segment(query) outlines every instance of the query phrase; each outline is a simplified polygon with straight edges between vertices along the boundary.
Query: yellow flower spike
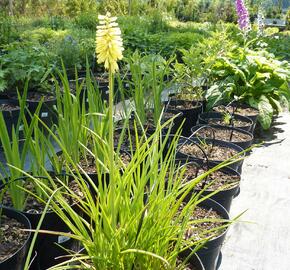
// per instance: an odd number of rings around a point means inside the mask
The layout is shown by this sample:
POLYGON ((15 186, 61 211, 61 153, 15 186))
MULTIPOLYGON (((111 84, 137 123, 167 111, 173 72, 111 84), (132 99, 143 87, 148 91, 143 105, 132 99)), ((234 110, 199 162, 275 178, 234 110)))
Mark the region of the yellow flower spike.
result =
POLYGON ((116 20, 118 19, 115 17, 111 17, 110 12, 105 15, 99 15, 98 17, 99 21, 99 25, 97 26, 96 39, 96 47, 97 61, 100 65, 100 63, 104 63, 105 69, 110 70, 113 74, 118 70, 118 66, 117 61, 122 59, 123 55, 122 53, 124 49, 123 46, 123 42, 121 36, 121 31, 116 20))

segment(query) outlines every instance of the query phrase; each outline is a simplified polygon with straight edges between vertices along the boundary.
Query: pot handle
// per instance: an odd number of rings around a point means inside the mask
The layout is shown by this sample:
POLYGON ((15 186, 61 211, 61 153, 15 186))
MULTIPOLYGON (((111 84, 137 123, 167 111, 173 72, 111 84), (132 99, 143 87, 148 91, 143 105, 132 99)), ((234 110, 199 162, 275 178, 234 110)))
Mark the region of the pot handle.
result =
POLYGON ((196 135, 200 130, 205 129, 205 128, 210 129, 212 137, 211 140, 212 138, 212 147, 213 149, 216 138, 215 134, 216 132, 214 128, 212 126, 208 125, 204 125, 202 126, 192 133, 192 135, 188 138, 191 138, 191 136, 196 135))
MULTIPOLYGON (((181 144, 177 150, 178 153, 183 145, 184 146, 187 142, 189 142, 197 146, 201 151, 204 157, 206 162, 205 163, 208 170, 209 168, 209 160, 207 155, 204 149, 196 142, 192 140, 191 141, 191 137, 193 137, 194 134, 193 133, 190 137, 186 138, 187 137, 183 137, 185 139, 185 141, 181 144)), ((181 137, 180 135, 181 139, 182 137, 182 135, 181 137)))

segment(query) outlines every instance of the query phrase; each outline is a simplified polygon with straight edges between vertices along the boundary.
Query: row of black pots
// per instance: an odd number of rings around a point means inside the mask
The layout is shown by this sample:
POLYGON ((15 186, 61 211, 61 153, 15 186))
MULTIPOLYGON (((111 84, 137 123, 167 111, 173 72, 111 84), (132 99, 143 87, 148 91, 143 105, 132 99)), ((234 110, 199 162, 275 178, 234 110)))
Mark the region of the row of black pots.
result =
MULTIPOLYGON (((223 115, 222 113, 218 112, 206 112, 199 115, 198 122, 201 124, 210 124, 210 121, 215 121, 222 120, 224 116, 223 115)), ((254 124, 253 120, 245 116, 240 115, 236 114, 233 114, 232 116, 234 120, 238 120, 244 123, 246 123, 242 126, 238 126, 238 128, 251 132, 253 130, 254 124)), ((211 123, 215 125, 217 124, 213 123, 211 123)), ((225 125, 221 125, 219 126, 223 126, 225 125)), ((227 126, 231 126, 231 123, 230 125, 227 126)))
MULTIPOLYGON (((178 148, 185 143, 189 143, 193 142, 200 145, 202 140, 204 143, 218 145, 230 148, 236 150, 237 153, 241 152, 251 146, 253 141, 253 131, 254 131, 257 119, 257 115, 248 118, 240 115, 232 115, 236 119, 248 123, 239 128, 236 128, 232 126, 214 125, 209 125, 210 119, 223 120, 223 114, 216 112, 209 112, 207 113, 200 113, 198 116, 198 121, 199 125, 191 127, 190 138, 182 138, 181 143, 177 146, 178 148), (248 136, 248 140, 239 142, 231 142, 231 137, 226 141, 215 139, 214 134, 212 139, 205 136, 193 137, 196 132, 201 129, 204 125, 211 129, 223 129, 229 132, 238 132, 244 135, 248 136)), ((206 270, 216 270, 221 262, 220 248, 224 239, 224 235, 220 237, 220 244, 211 246, 212 242, 209 242, 206 249, 201 249, 198 253, 204 265, 206 270)), ((239 183, 230 189, 220 191, 212 196, 210 197, 222 205, 228 212, 230 209, 233 198, 239 193, 239 183)), ((177 158, 187 162, 191 162, 205 164, 204 160, 207 160, 206 166, 212 168, 225 160, 208 161, 208 156, 202 159, 195 156, 184 155, 177 150, 177 158)), ((230 165, 222 169, 227 174, 240 176, 242 169, 243 160, 239 160, 238 162, 230 164, 230 165)), ((206 190, 202 192, 204 195, 208 195, 213 191, 206 190)), ((198 193, 198 190, 194 191, 198 193)))
POLYGON ((209 137, 201 135, 197 132, 204 129, 206 130, 207 129, 212 133, 211 136, 212 139, 215 139, 215 130, 222 130, 228 132, 229 136, 229 138, 224 138, 221 140, 233 143, 239 146, 244 150, 248 148, 252 145, 253 141, 254 138, 252 133, 248 131, 238 128, 226 126, 199 124, 193 127, 192 126, 191 132, 193 135, 194 133, 197 138, 205 139, 209 137), (249 138, 246 140, 240 140, 242 141, 232 140, 234 139, 230 137, 232 133, 238 133, 244 135, 249 138))
MULTIPOLYGON (((252 120, 242 116, 236 115, 236 119, 245 121, 250 124, 247 124, 244 129, 237 129, 233 127, 224 127, 220 125, 216 125, 215 127, 237 132, 241 132, 243 134, 249 135, 249 140, 244 142, 233 143, 229 141, 224 141, 202 137, 202 140, 207 144, 212 144, 233 149, 238 153, 249 147, 252 144, 253 136, 250 132, 254 130, 254 124, 252 120)), ((198 251, 198 254, 206 270, 216 270, 221 262, 221 247, 225 237, 225 233, 214 239, 208 242, 205 247, 198 251)), ((202 109, 192 110, 185 110, 179 109, 185 117, 185 121, 182 132, 182 135, 189 137, 203 125, 201 124, 208 124, 207 119, 213 116, 220 117, 222 120, 222 114, 210 113, 202 113, 202 109), (200 126, 196 126, 197 122, 199 122, 200 126), (191 118, 191 122, 187 120, 191 118)), ((231 188, 220 191, 211 197, 220 204, 216 209, 224 218, 228 218, 228 211, 230 210, 231 204, 233 199, 239 191, 239 183, 231 188)), ((222 170, 225 174, 240 176, 242 169, 243 160, 240 160, 220 170, 222 170)), ((186 162, 192 162, 204 164, 204 159, 193 156, 184 155, 177 150, 177 159, 186 162)), ((186 138, 182 138, 177 148, 178 150, 181 144, 193 142, 200 145, 200 138, 194 137, 189 140, 186 138)), ((208 161, 207 166, 212 168, 225 160, 216 160, 214 161, 208 161)), ((203 191, 203 195, 209 195, 213 191, 207 190, 203 191)), ((174 105, 183 103, 173 102, 174 105)), ((192 192, 198 192, 201 190, 196 190, 192 192)), ((210 199, 205 202, 210 202, 210 199)))
MULTIPOLYGON (((0 99, 0 105, 3 106, 7 105, 11 109, 6 109, 2 110, 3 116, 6 124, 7 130, 9 135, 11 135, 13 127, 15 128, 19 120, 20 114, 20 106, 19 101, 17 95, 11 95, 6 99, 0 99)), ((56 100, 55 96, 50 96, 49 100, 44 100, 39 111, 39 117, 47 126, 51 127, 57 120, 57 114, 55 110, 56 100)), ((39 104, 40 100, 26 99, 26 110, 23 112, 29 124, 32 118, 36 111, 39 104)), ((43 95, 40 93, 36 93, 40 96, 43 95)))

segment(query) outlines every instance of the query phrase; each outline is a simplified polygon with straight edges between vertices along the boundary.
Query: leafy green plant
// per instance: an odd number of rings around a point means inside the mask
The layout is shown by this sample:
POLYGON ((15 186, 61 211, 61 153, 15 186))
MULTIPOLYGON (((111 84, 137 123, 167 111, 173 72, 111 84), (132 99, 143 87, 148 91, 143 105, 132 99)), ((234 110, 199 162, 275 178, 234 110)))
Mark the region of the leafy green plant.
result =
POLYGON ((50 52, 44 47, 28 42, 26 43, 14 42, 4 47, 5 54, 1 55, 0 62, 0 67, 4 70, 5 74, 6 90, 16 92, 17 88, 23 90, 26 80, 29 80, 29 89, 36 89, 40 91, 52 91, 48 82, 49 74, 53 68, 54 64, 54 54, 50 52))
POLYGON ((225 125, 230 125, 232 120, 232 116, 229 112, 225 112, 223 115, 223 121, 225 125))
MULTIPOLYGON (((94 182, 86 175, 85 180, 80 176, 86 174, 78 165, 73 162, 68 154, 64 155, 71 164, 72 172, 81 191, 77 194, 66 185, 62 185, 66 191, 53 194, 55 191, 31 176, 31 179, 46 191, 48 197, 53 197, 51 205, 54 210, 69 227, 71 233, 41 231, 39 232, 66 236, 81 241, 85 251, 80 254, 73 254, 69 261, 52 268, 55 269, 74 269, 77 262, 83 267, 93 266, 97 269, 129 269, 136 267, 143 269, 161 269, 166 266, 170 269, 175 269, 177 256, 183 249, 196 245, 195 250, 208 240, 207 238, 199 241, 184 240, 184 234, 189 225, 189 218, 196 205, 204 200, 195 195, 181 211, 179 207, 185 197, 196 184, 211 171, 191 182, 182 183, 183 170, 176 171, 176 167, 174 159, 177 140, 179 138, 174 138, 171 149, 164 159, 163 150, 166 144, 160 136, 160 124, 153 135, 137 147, 135 155, 122 173, 116 165, 113 170, 115 181, 104 182, 102 173, 98 175, 98 181, 94 182), (67 202, 67 196, 78 202, 79 207, 88 219, 83 218, 67 202), (94 197, 88 189, 87 182, 96 193, 98 197, 94 197)), ((109 146, 105 143, 105 158, 109 158, 109 146)), ((222 227, 227 225, 226 220, 218 220, 222 227)), ((106 163, 98 162, 98 165, 107 170, 106 163)), ((213 232, 212 237, 220 232, 218 230, 213 232)), ((57 139, 51 130, 51 135, 57 139)))
POLYGON ((0 12, 0 47, 1 47, 6 44, 8 44, 16 39, 17 36, 18 38, 18 34, 16 30, 15 32, 15 24, 10 16, 7 16, 4 12, 0 12))
POLYGON ((174 61, 175 57, 173 56, 167 60, 158 54, 148 54, 143 55, 136 51, 135 51, 130 58, 126 58, 128 72, 132 75, 132 79, 129 85, 130 87, 130 92, 132 93, 133 109, 137 114, 140 121, 142 125, 146 124, 148 110, 153 109, 153 120, 156 124, 159 120, 162 110, 162 93, 170 83, 168 79, 171 74, 171 63, 174 61))
POLYGON ((66 30, 61 30, 57 31, 49 28, 44 27, 41 27, 30 30, 32 29, 29 29, 25 31, 21 34, 21 39, 25 40, 27 42, 31 42, 35 43, 39 42, 40 44, 44 44, 50 41, 50 40, 54 40, 54 41, 58 39, 63 38, 67 35, 68 31, 66 30))
POLYGON ((264 129, 268 129, 271 124, 273 114, 281 112, 284 107, 289 107, 289 101, 290 95, 288 83, 290 74, 290 70, 289 63, 285 61, 279 61, 271 54, 264 50, 255 51, 245 48, 239 48, 223 57, 220 57, 217 62, 213 65, 211 72, 211 79, 216 83, 207 91, 208 109, 219 103, 227 103, 236 98, 250 105, 255 108, 259 109, 259 121, 264 129))
MULTIPOLYGON (((108 117, 107 108, 102 99, 96 83, 91 77, 88 62, 87 65, 86 78, 80 83, 76 72, 76 78, 74 84, 70 83, 64 68, 62 72, 58 72, 61 83, 61 86, 56 79, 55 82, 55 91, 56 89, 58 119, 55 125, 55 129, 58 135, 58 140, 62 146, 66 146, 60 150, 67 152, 75 163, 84 162, 84 161, 88 164, 87 156, 91 154, 101 160, 102 153, 103 141, 107 139, 108 131, 108 117), (95 135, 95 140, 91 139, 95 135), (89 126, 91 129, 87 130, 89 126)), ((49 156, 54 168, 59 172, 66 168, 67 164, 64 158, 64 154, 59 155, 52 150, 49 156)))
MULTIPOLYGON (((26 97, 28 82, 26 84, 23 97, 19 96, 21 110, 17 125, 12 127, 12 134, 9 135, 2 112, 0 112, 0 120, 1 128, 0 132, 1 140, 5 162, 1 162, 0 165, 3 172, 1 175, 1 181, 5 186, 8 194, 9 194, 13 207, 18 210, 24 210, 28 194, 24 191, 25 182, 19 179, 24 175, 18 169, 27 170, 35 175, 42 175, 45 164, 45 146, 43 149, 41 146, 38 139, 39 133, 37 122, 37 116, 42 105, 41 101, 38 107, 30 125, 28 125, 25 116, 25 95, 26 97), (21 125, 24 133, 24 140, 20 140, 21 125), (30 166, 26 165, 29 160, 30 166), (39 166, 35 166, 35 164, 42 164, 39 166)), ((36 188, 35 192, 40 196, 39 189, 36 188)))

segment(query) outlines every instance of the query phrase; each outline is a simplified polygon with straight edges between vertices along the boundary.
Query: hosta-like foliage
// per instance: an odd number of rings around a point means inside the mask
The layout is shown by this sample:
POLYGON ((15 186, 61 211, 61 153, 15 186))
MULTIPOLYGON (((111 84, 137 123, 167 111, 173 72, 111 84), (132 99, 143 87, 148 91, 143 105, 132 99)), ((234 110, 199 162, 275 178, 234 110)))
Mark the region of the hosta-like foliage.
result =
POLYGON ((224 57, 220 57, 212 67, 211 78, 215 83, 209 90, 207 94, 208 106, 210 108, 217 104, 229 102, 235 98, 243 101, 258 109, 260 113, 259 117, 259 121, 264 129, 268 129, 271 124, 273 114, 281 112, 284 107, 289 107, 290 94, 289 89, 290 67, 289 62, 278 60, 271 54, 264 50, 256 51, 243 48, 238 48, 224 57))

